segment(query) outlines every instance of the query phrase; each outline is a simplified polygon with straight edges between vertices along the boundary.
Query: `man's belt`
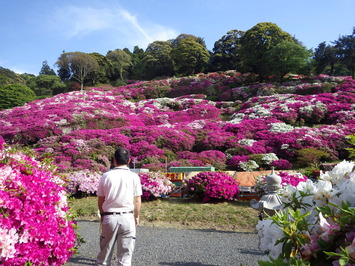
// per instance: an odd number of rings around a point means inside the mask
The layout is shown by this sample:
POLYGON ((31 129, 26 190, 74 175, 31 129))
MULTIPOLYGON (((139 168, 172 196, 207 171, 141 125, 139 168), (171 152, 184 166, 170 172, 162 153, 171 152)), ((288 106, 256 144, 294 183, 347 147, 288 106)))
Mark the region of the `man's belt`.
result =
POLYGON ((110 215, 119 215, 133 213, 133 211, 128 211, 124 212, 106 212, 100 213, 101 216, 110 215))

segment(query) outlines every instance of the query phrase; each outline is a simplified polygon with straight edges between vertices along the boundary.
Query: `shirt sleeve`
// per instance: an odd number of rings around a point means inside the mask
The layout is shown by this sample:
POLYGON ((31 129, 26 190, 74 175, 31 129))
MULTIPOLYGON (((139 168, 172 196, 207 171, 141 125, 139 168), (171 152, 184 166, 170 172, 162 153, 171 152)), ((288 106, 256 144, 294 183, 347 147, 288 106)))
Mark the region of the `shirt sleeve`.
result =
POLYGON ((97 190, 97 196, 105 196, 103 186, 104 188, 103 183, 104 183, 103 180, 103 178, 104 180, 103 175, 100 179, 97 190))
POLYGON ((142 194, 142 187, 141 183, 140 178, 137 174, 134 179, 134 196, 141 196, 142 194))

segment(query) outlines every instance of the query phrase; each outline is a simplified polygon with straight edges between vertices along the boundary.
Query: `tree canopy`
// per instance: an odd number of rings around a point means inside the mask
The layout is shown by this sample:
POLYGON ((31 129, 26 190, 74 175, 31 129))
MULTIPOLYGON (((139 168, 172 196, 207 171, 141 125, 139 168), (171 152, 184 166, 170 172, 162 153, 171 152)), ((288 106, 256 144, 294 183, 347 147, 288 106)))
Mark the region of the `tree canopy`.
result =
POLYGON ((231 30, 214 44, 213 53, 211 57, 211 69, 214 71, 222 71, 234 69, 239 70, 240 68, 240 60, 241 38, 244 34, 244 31, 235 30, 231 30))
POLYGON ((242 68, 245 71, 250 71, 259 75, 261 80, 265 78, 265 59, 266 53, 279 43, 284 41, 293 42, 295 41, 290 34, 281 30, 276 24, 268 22, 263 23, 259 23, 250 29, 246 31, 244 35, 241 38, 241 47, 240 51, 242 68))
POLYGON ((309 74, 309 68, 311 64, 310 59, 312 53, 303 46, 294 42, 286 41, 282 41, 276 45, 266 52, 265 57, 265 65, 264 63, 265 70, 265 74, 272 75, 276 75, 278 79, 282 79, 286 74, 290 73, 309 74))
POLYGON ((355 78, 355 26, 351 35, 342 36, 336 41, 335 42, 335 46, 337 50, 337 53, 339 57, 339 60, 344 63, 344 64, 348 69, 351 73, 352 77, 355 78))
POLYGON ((35 100, 36 96, 34 92, 31 89, 24 85, 20 84, 9 84, 4 86, 0 87, 0 110, 3 109, 7 109, 23 105, 28 102, 35 100))
POLYGON ((175 66, 175 70, 176 74, 181 75, 189 75, 201 72, 207 69, 208 64, 210 57, 208 50, 201 44, 192 38, 185 38, 178 43, 177 46, 172 49, 172 58, 174 62, 175 66))
POLYGON ((57 62, 56 61, 56 65, 60 68, 59 73, 60 77, 64 80, 74 79, 79 82, 81 86, 81 90, 83 90, 83 85, 86 77, 91 73, 98 70, 99 66, 96 60, 91 56, 85 53, 81 52, 70 52, 68 53, 62 53, 57 62))
POLYGON ((342 36, 331 45, 327 45, 324 41, 315 49, 313 59, 310 52, 296 39, 272 22, 262 22, 246 31, 234 29, 229 31, 214 43, 213 51, 208 51, 204 39, 191 34, 180 34, 174 39, 163 41, 158 40, 149 44, 145 50, 135 45, 132 52, 128 48, 109 50, 105 55, 95 52, 89 54, 81 52, 62 52, 55 65, 61 84, 53 77, 57 76, 53 69, 44 60, 37 80, 34 75, 26 74, 17 74, 7 69, 0 67, 0 85, 13 84, 25 84, 36 92, 37 97, 43 97, 78 88, 79 84, 82 90, 84 85, 94 86, 102 84, 109 84, 113 86, 125 85, 135 80, 149 80, 168 77, 190 75, 202 72, 234 70, 243 73, 250 72, 256 74, 260 81, 266 80, 270 77, 281 77, 289 72, 297 74, 309 74, 350 75, 355 76, 355 34, 342 36))

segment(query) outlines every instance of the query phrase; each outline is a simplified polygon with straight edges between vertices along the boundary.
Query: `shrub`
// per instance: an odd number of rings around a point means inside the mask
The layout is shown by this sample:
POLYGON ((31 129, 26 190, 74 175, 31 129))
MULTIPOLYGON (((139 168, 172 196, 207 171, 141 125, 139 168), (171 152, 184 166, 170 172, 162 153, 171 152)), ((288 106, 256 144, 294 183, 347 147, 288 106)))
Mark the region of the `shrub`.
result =
POLYGON ((67 177, 67 190, 70 194, 74 196, 79 197, 90 195, 94 195, 96 193, 100 179, 102 175, 98 172, 94 172, 87 170, 80 170, 82 171, 71 172, 67 177))
POLYGON ((139 173, 139 174, 141 181, 143 192, 142 199, 145 200, 150 200, 155 199, 160 196, 163 195, 167 195, 172 191, 175 186, 166 176, 164 173, 158 172, 150 172, 148 173, 139 173))
POLYGON ((221 172, 201 172, 189 179, 185 187, 187 194, 196 196, 204 202, 210 201, 214 199, 225 200, 233 200, 237 198, 239 193, 239 189, 238 182, 232 177, 225 173, 221 172))
POLYGON ((70 257, 73 253, 76 239, 74 228, 74 222, 68 218, 68 209, 66 194, 63 184, 64 182, 44 165, 22 153, 11 150, 2 149, 0 144, 0 225, 0 264, 7 265, 63 265, 70 257))
POLYGON ((329 157, 329 155, 327 152, 311 147, 307 148, 305 148, 298 151, 298 163, 302 166, 309 166, 313 167, 318 168, 320 160, 329 157))
POLYGON ((0 87, 0 110, 3 109, 13 108, 14 107, 23 105, 28 102, 35 100, 36 95, 34 94, 36 93, 26 86, 21 84, 9 84, 2 87, 0 87))
POLYGON ((270 166, 273 166, 275 169, 280 170, 287 170, 292 169, 293 165, 287 160, 283 159, 278 159, 280 160, 276 160, 271 163, 270 166))

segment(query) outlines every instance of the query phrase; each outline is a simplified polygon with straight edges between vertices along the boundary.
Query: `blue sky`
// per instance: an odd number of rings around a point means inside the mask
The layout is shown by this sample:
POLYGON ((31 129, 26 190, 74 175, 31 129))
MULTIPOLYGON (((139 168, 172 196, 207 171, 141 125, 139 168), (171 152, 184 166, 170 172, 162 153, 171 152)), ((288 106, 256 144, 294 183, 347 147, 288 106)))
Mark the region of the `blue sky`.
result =
POLYGON ((0 66, 10 69, 18 73, 30 73, 38 75, 44 60, 48 61, 49 66, 57 70, 54 65, 61 53, 79 51, 88 53, 97 52, 105 55, 110 50, 128 48, 132 51, 135 45, 145 49, 149 43, 158 40, 174 39, 180 34, 185 33, 204 38, 208 49, 212 51, 214 42, 218 40, 230 30, 235 29, 245 31, 262 22, 274 22, 283 30, 289 33, 303 43, 309 49, 317 47, 319 43, 325 41, 329 44, 340 36, 351 34, 354 26, 355 0, 300 0, 296 1, 278 0, 121 0, 0 0, 0 66))

